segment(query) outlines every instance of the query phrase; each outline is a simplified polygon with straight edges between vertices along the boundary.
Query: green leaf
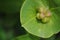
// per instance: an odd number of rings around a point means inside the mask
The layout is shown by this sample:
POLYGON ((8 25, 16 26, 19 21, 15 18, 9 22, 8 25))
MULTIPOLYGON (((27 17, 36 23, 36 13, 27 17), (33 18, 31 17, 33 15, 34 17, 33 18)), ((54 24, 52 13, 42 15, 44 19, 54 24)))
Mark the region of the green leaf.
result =
POLYGON ((60 18, 59 14, 60 16, 60 8, 54 9, 56 8, 54 4, 51 3, 54 3, 50 1, 50 4, 48 0, 25 0, 25 1, 21 9, 20 14, 21 23, 24 28, 30 33, 39 37, 47 38, 52 36, 54 34, 58 33, 60 30, 60 21, 59 16, 60 18), (51 18, 50 22, 49 22, 45 24, 44 24, 39 21, 37 21, 36 16, 36 9, 39 7, 43 7, 47 8, 47 6, 50 10, 52 15, 51 18), (49 4, 48 5, 48 3, 49 3, 49 4), (53 9, 53 10, 52 11, 52 9, 53 9))
POLYGON ((40 40, 55 40, 56 36, 57 35, 54 35, 49 38, 43 38, 40 40))
POLYGON ((39 40, 39 38, 28 34, 24 34, 26 35, 19 36, 13 39, 14 40, 39 40))
POLYGON ((30 35, 22 35, 24 36, 20 36, 15 39, 19 40, 33 40, 28 36, 30 35))

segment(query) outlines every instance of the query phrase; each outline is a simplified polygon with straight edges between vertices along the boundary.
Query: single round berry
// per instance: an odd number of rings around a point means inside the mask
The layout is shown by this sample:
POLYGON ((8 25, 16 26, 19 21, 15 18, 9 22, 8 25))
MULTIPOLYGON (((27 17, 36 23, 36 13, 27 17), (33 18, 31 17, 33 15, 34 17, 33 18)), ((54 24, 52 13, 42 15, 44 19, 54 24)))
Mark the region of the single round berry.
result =
POLYGON ((46 23, 50 21, 50 18, 46 17, 43 19, 42 18, 42 23, 46 23))
POLYGON ((37 13, 37 19, 43 19, 45 16, 43 13, 37 13))

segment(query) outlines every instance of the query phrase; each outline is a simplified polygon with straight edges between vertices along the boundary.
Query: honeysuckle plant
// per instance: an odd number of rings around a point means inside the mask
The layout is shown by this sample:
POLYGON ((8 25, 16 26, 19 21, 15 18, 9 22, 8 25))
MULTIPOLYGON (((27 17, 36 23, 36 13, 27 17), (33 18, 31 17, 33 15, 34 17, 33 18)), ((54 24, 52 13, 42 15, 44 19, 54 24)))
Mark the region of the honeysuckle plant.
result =
MULTIPOLYGON (((25 1, 22 6, 20 13, 20 18, 22 26, 22 27, 26 29, 26 31, 33 35, 44 38, 48 38, 55 34, 58 34, 56 33, 60 32, 60 15, 59 17, 60 13, 60 6, 59 8, 60 4, 59 6, 56 6, 54 2, 58 1, 57 0, 51 1, 53 0, 25 0, 25 1)), ((56 4, 58 4, 57 2, 56 4)), ((59 0, 59 2, 60 2, 60 1, 59 0)))
POLYGON ((0 12, 3 12, 3 16, 1 15, 2 13, 0 15, 1 16, 3 17, 0 17, 1 18, 0 23, 0 40, 60 40, 60 34, 59 36, 60 32, 59 34, 60 30, 60 0, 0 0, 0 12), (5 26, 8 30, 8 33, 7 30, 5 30, 5 26), (18 33, 15 32, 16 30, 17 32, 18 33), (20 18, 19 16, 20 13, 20 18), (5 17, 4 15, 5 13, 5 17), (15 27, 16 25, 16 29, 15 27))

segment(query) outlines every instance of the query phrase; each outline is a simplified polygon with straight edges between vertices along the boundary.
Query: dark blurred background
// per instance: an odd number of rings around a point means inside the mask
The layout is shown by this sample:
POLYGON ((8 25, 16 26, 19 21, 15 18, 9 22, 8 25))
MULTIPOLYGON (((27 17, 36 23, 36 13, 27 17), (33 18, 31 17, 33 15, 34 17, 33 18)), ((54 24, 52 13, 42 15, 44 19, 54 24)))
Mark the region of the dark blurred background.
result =
POLYGON ((20 18, 20 9, 22 5, 22 3, 25 1, 23 0, 0 0, 0 40, 10 40, 15 37, 25 34, 27 32, 24 30, 25 29, 21 27, 20 18))

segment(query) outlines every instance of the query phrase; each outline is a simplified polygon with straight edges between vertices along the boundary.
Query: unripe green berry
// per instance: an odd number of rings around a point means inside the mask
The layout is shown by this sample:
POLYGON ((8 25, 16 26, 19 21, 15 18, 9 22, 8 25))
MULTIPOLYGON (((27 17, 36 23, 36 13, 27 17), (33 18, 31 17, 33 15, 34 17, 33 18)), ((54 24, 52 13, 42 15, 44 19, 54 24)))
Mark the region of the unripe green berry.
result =
POLYGON ((40 20, 42 23, 46 23, 50 21, 51 11, 50 13, 49 9, 46 9, 42 7, 40 8, 39 9, 37 15, 37 19, 42 19, 40 20))
POLYGON ((43 19, 45 16, 43 13, 37 13, 37 19, 43 19))
POLYGON ((36 19, 42 19, 40 17, 40 13, 37 13, 36 17, 38 18, 36 19))
POLYGON ((42 23, 46 23, 50 21, 50 18, 48 17, 44 17, 46 18, 42 19, 42 23))

